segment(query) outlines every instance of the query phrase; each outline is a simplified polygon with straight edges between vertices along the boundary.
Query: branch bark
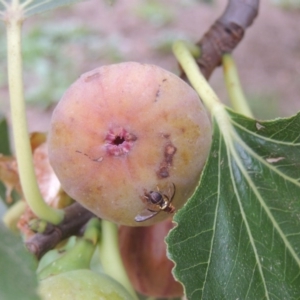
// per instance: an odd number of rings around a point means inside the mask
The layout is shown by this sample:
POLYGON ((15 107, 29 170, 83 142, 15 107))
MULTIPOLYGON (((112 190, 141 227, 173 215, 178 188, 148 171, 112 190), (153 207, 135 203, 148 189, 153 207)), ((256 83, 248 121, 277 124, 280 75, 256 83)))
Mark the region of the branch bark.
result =
POLYGON ((57 225, 48 224, 45 233, 37 233, 25 242, 25 244, 29 251, 35 255, 39 259, 48 251, 53 248, 61 241, 73 235, 77 235, 80 230, 88 221, 90 219, 96 216, 86 209, 77 202, 65 208, 65 216, 61 224, 57 225))
MULTIPOLYGON (((258 13, 259 4, 259 0, 229 0, 228 4, 223 14, 215 22, 203 37, 197 44, 201 50, 201 57, 196 60, 198 65, 206 79, 210 77, 215 68, 221 64, 223 54, 232 52, 243 38, 246 29, 252 24, 258 13)), ((185 77, 183 73, 181 77, 185 77)))

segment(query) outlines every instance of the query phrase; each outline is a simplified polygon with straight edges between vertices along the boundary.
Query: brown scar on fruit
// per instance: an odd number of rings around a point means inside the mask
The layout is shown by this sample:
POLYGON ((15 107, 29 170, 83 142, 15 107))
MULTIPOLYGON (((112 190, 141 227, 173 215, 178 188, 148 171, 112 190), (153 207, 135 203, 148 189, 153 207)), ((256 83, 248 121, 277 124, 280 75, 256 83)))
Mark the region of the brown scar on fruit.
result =
POLYGON ((157 102, 159 97, 160 97, 161 93, 161 88, 160 90, 161 86, 159 85, 158 89, 155 96, 155 101, 153 102, 157 102))
POLYGON ((162 138, 163 137, 167 139, 170 137, 170 134, 162 134, 162 138))
POLYGON ((98 73, 95 73, 92 75, 85 77, 84 80, 85 82, 89 82, 95 79, 100 77, 100 73, 96 72, 98 73))
POLYGON ((103 159, 103 157, 93 158, 89 156, 89 155, 78 150, 77 150, 74 152, 81 154, 85 156, 91 160, 95 162, 101 162, 103 159))
POLYGON ((165 146, 164 151, 164 158, 160 165, 159 169, 157 172, 157 176, 160 178, 165 178, 169 177, 169 169, 173 162, 173 158, 177 150, 177 148, 170 142, 165 146))
MULTIPOLYGON (((158 89, 157 89, 154 102, 157 102, 159 97, 161 96, 161 84, 159 84, 158 89)), ((163 83, 168 80, 165 78, 162 80, 162 84, 163 83)))

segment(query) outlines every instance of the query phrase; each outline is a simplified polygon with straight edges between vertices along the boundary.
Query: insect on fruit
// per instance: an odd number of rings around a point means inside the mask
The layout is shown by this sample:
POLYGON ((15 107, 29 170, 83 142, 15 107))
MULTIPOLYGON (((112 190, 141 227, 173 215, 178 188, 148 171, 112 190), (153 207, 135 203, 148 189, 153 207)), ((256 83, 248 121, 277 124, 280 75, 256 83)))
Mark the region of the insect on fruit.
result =
POLYGON ((173 213, 175 210, 175 208, 171 203, 173 199, 175 192, 175 187, 174 183, 170 183, 163 189, 165 190, 160 190, 157 186, 157 191, 152 191, 145 193, 144 197, 145 203, 146 201, 147 208, 145 209, 139 214, 135 217, 135 221, 138 222, 142 222, 147 220, 153 217, 162 211, 169 213, 173 213))

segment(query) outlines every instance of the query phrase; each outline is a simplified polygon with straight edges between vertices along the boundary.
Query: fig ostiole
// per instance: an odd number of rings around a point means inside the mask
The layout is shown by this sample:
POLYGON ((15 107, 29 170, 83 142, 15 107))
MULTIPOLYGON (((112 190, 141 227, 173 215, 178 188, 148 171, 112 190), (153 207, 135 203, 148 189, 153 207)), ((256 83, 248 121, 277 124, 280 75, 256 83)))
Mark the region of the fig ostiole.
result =
POLYGON ((212 133, 210 121, 206 111, 196 92, 186 83, 175 75, 157 66, 130 62, 126 62, 98 68, 82 75, 66 92, 53 112, 48 140, 50 162, 61 183, 64 190, 73 198, 98 216, 121 225, 136 226, 150 225, 168 218, 170 214, 179 209, 193 193, 198 181, 209 151, 212 133), (174 186, 174 194, 169 192, 170 186, 174 186))

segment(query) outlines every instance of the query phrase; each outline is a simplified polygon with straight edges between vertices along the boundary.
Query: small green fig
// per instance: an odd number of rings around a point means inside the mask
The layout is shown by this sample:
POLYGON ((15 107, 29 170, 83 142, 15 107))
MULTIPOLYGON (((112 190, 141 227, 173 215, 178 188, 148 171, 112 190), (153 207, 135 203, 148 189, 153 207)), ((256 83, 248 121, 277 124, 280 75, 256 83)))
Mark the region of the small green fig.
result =
POLYGON ((104 274, 99 274, 87 269, 83 269, 81 270, 74 270, 46 278, 39 283, 39 293, 43 300, 109 300, 132 300, 132 296, 128 293, 122 285, 110 277, 104 274))
POLYGON ((201 172, 209 152, 212 134, 210 121, 203 105, 195 91, 186 83, 177 76, 157 66, 130 62, 104 66, 84 74, 68 89, 54 110, 48 139, 49 155, 50 161, 65 191, 73 198, 98 216, 122 225, 136 226, 150 225, 167 218, 175 211, 181 207, 192 194, 198 183, 201 172))

